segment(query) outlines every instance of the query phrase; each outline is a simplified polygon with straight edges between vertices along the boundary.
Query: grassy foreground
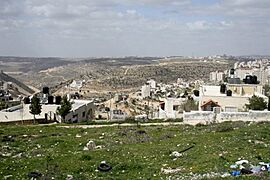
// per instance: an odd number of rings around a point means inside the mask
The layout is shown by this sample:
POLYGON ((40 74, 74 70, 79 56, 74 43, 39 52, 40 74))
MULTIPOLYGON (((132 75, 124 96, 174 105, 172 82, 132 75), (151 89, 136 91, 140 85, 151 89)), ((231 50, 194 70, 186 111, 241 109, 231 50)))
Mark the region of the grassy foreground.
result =
MULTIPOLYGON (((0 126, 0 141, 1 145, 0 150, 0 179, 30 179, 26 176, 29 172, 36 171, 42 173, 45 179, 66 179, 67 175, 73 175, 74 179, 82 180, 97 179, 199 179, 212 177, 214 179, 220 179, 219 175, 223 174, 229 170, 229 166, 240 158, 249 160, 254 165, 261 161, 270 162, 270 123, 262 123, 226 122, 226 123, 204 126, 190 126, 186 125, 176 126, 160 126, 140 127, 135 125, 134 127, 118 127, 87 129, 57 127, 59 125, 47 126, 15 126, 5 125, 0 126), (108 172, 98 172, 97 165, 104 160, 112 166, 112 170, 108 172), (85 151, 83 149, 86 144, 89 140, 93 140, 98 145, 102 145, 101 149, 85 151), (169 156, 172 151, 180 151, 194 145, 195 147, 183 153, 182 157, 175 159, 169 156), (175 168, 179 168, 177 173, 166 174, 160 170, 164 169, 175 168), (139 134, 138 130, 143 130, 139 134)), ((259 175, 251 176, 227 177, 222 179, 270 179, 270 173, 266 172, 259 175)))

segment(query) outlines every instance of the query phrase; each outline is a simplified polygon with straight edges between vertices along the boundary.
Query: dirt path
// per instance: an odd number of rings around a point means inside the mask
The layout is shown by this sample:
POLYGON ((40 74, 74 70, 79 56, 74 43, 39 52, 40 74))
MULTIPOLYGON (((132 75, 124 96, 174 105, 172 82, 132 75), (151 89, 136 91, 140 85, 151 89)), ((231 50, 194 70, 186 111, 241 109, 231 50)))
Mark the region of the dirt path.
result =
POLYGON ((128 67, 125 71, 124 75, 127 75, 128 71, 130 68, 128 67))
MULTIPOLYGON (((131 123, 124 123, 122 124, 117 124, 101 125, 82 125, 66 126, 59 126, 57 127, 68 128, 81 128, 85 129, 90 128, 95 128, 112 127, 120 127, 118 126, 124 127, 137 126, 137 124, 131 123)), ((185 123, 181 122, 163 122, 161 123, 140 123, 140 126, 173 126, 182 125, 185 123)))

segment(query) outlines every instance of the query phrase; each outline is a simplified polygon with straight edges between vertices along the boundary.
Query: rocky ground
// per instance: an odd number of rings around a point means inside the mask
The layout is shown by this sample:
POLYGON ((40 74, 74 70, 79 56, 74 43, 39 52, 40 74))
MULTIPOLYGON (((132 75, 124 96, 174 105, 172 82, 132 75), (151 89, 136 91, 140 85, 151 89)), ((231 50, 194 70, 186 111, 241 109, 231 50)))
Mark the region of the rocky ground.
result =
MULTIPOLYGON (((134 124, 133 126, 116 126, 88 128, 82 128, 83 126, 74 127, 73 125, 65 124, 46 126, 27 126, 5 125, 0 125, 0 158, 1 162, 0 169, 0 179, 29 179, 28 174, 37 174, 41 176, 45 179, 67 179, 67 177, 71 177, 82 180, 95 179, 210 179, 222 179, 236 179, 228 174, 233 171, 230 166, 240 159, 244 160, 248 160, 250 165, 256 166, 260 162, 270 162, 269 155, 270 136, 269 133, 270 123, 230 122, 219 124, 193 126, 178 124, 165 126, 161 125, 151 126, 142 126, 134 124), (105 172, 100 171, 98 167, 103 160, 112 168, 105 172), (72 127, 64 129, 63 125, 72 127)), ((270 173, 266 171, 260 171, 249 175, 241 174, 237 179, 269 179, 270 173)))

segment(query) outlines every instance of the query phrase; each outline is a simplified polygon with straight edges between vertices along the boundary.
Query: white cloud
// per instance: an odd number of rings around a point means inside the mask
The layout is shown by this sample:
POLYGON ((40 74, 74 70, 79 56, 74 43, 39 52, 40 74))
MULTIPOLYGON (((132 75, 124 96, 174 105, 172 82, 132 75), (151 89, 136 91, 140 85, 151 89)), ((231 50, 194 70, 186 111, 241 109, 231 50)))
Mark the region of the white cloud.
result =
POLYGON ((209 22, 205 20, 201 20, 199 21, 191 22, 187 23, 187 27, 188 26, 190 30, 221 30, 232 27, 233 23, 231 22, 222 21, 218 22, 209 22))
POLYGON ((210 28, 209 22, 208 24, 206 21, 195 21, 197 22, 193 22, 187 23, 187 26, 192 30, 205 30, 210 28))
POLYGON ((24 52, 43 55, 70 56, 135 55, 163 55, 182 54, 187 55, 192 53, 205 54, 221 52, 221 53, 254 52, 261 52, 260 46, 270 47, 270 40, 268 35, 270 32, 270 20, 268 20, 270 15, 270 1, 266 0, 259 0, 255 1, 245 0, 228 0, 208 5, 200 4, 195 4, 190 0, 110 0, 27 0, 23 1, 13 0, 0 0, 0 53, 4 54, 8 53, 12 55, 24 52), (248 45, 251 42, 255 44, 252 50, 248 45), (174 14, 165 14, 164 11, 173 11, 174 14), (34 46, 29 42, 37 42, 34 46))

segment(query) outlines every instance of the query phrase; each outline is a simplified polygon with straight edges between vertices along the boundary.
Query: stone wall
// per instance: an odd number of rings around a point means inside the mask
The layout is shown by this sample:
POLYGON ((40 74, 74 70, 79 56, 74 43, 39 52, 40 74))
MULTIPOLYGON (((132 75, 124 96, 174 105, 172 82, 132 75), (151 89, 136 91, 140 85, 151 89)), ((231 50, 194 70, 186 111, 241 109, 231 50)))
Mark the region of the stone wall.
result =
POLYGON ((193 111, 191 112, 184 112, 183 117, 184 123, 191 124, 199 124, 197 123, 207 124, 213 122, 236 121, 270 121, 270 111, 259 111, 239 112, 222 112, 218 114, 213 113, 215 112, 205 111, 193 111))

